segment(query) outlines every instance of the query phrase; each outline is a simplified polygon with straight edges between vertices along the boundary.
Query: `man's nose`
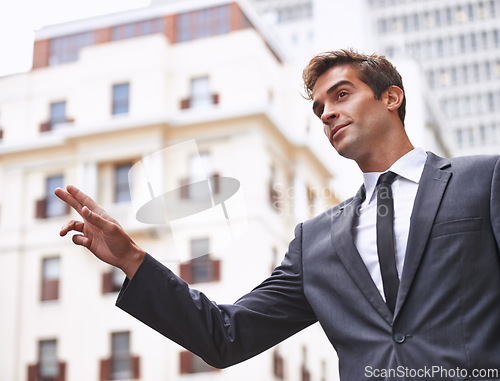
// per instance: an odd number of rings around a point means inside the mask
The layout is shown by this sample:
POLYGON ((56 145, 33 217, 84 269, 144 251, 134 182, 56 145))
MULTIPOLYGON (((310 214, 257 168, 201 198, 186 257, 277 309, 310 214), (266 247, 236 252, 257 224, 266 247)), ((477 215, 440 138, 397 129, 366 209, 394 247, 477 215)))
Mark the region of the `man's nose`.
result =
POLYGON ((321 116, 321 119, 323 123, 327 125, 331 123, 334 119, 338 118, 338 113, 334 108, 330 107, 328 109, 326 106, 321 116))

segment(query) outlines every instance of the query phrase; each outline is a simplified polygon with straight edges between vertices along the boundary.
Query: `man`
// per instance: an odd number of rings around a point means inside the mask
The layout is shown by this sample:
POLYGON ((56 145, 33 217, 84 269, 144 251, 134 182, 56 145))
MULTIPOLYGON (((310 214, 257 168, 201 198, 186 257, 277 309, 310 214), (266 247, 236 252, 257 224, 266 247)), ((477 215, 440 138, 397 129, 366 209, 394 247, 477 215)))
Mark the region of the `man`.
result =
POLYGON ((341 380, 390 379, 500 379, 500 158, 491 156, 445 159, 413 147, 404 131, 405 99, 401 78, 394 67, 382 56, 368 56, 349 51, 323 53, 313 58, 304 71, 304 83, 315 113, 322 121, 329 141, 340 154, 355 161, 363 172, 364 184, 355 196, 316 217, 297 226, 295 236, 282 263, 267 280, 232 305, 217 305, 185 283, 135 244, 115 221, 89 197, 73 186, 56 190, 56 194, 81 214, 83 221, 70 221, 61 230, 61 236, 73 231, 81 233, 73 236, 74 243, 86 247, 102 260, 122 269, 128 276, 116 302, 119 307, 217 367, 226 367, 260 353, 318 320, 338 353, 341 380), (390 242, 384 248, 376 249, 388 237, 377 226, 382 215, 390 215, 390 242), (381 172, 392 178, 377 185, 381 172), (388 212, 394 195, 394 218, 388 212), (390 255, 380 254, 388 249, 395 252, 390 255))

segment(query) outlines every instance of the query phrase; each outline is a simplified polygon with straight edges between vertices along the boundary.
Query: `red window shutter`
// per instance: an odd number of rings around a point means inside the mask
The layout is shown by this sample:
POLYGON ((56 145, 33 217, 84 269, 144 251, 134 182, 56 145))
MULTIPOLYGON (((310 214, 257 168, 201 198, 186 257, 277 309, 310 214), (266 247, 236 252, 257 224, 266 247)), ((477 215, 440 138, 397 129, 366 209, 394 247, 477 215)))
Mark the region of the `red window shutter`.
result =
POLYGON ((191 261, 188 261, 190 262, 180 264, 180 277, 187 283, 191 283, 192 281, 192 268, 191 261))
POLYGON ((104 359, 100 361, 100 381, 107 381, 111 379, 111 359, 104 359))
POLYGON ((140 357, 138 356, 134 356, 132 357, 131 358, 131 365, 133 377, 135 379, 139 379, 140 377, 140 357))
POLYGON ((180 373, 183 374, 187 374, 192 373, 192 360, 193 356, 191 352, 187 351, 184 351, 180 352, 180 373))
POLYGON ((215 105, 219 104, 219 94, 215 93, 213 94, 212 95, 212 103, 215 105))
POLYGON ((38 379, 38 368, 39 368, 38 364, 34 364, 36 365, 29 365, 28 368, 28 374, 27 381, 37 381, 38 379))
POLYGON ((211 260, 212 272, 212 281, 217 282, 215 281, 220 281, 220 275, 221 261, 218 259, 214 259, 216 260, 211 260))
POLYGON ((220 175, 217 173, 216 173, 212 175, 211 180, 212 191, 214 194, 218 194, 220 191, 220 175))
POLYGON ((188 99, 182 99, 181 102, 180 106, 181 110, 188 109, 190 108, 190 98, 186 98, 188 99))
POLYGON ((43 280, 42 287, 42 291, 41 300, 44 301, 54 300, 58 300, 59 282, 60 281, 56 279, 54 280, 43 280))
POLYGON ((45 198, 41 199, 36 201, 35 212, 36 213, 35 216, 37 219, 41 219, 46 218, 46 211, 47 199, 45 198))
POLYGON ((50 121, 48 121, 40 124, 40 132, 46 132, 51 130, 51 125, 50 121))
POLYGON ((301 370, 301 381, 310 381, 310 373, 308 369, 307 369, 305 365, 302 365, 301 370))
POLYGON ((276 351, 274 351, 273 358, 273 368, 274 376, 279 379, 284 379, 284 365, 282 356, 276 351))
POLYGON ((113 275, 112 271, 108 271, 110 272, 103 273, 102 276, 102 292, 103 294, 112 293, 113 291, 113 275))
POLYGON ((64 362, 59 362, 58 365, 58 374, 56 380, 57 381, 65 381, 66 367, 66 363, 64 362))
POLYGON ((185 178, 180 180, 180 198, 183 199, 189 199, 189 188, 190 180, 189 178, 185 178))

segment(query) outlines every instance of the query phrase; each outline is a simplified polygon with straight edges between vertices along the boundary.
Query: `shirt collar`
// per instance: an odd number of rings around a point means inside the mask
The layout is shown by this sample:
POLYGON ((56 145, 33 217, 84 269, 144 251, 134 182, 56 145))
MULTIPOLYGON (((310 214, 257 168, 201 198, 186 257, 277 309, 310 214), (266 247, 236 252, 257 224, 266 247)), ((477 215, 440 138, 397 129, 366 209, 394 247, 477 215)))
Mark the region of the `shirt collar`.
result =
MULTIPOLYGON (((404 178, 417 184, 419 183, 425 164, 427 157, 427 153, 421 148, 415 148, 397 160, 387 171, 391 171, 404 178)), ((373 195, 378 179, 383 172, 366 172, 368 173, 363 173, 364 183, 366 191, 366 199, 369 203, 373 195)))

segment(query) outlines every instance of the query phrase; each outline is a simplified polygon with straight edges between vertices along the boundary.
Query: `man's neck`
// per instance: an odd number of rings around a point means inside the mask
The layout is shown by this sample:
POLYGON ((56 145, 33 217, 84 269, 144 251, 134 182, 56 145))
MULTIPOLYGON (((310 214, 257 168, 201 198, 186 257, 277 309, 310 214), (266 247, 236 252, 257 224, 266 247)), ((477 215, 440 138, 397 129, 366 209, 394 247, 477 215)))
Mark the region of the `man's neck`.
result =
POLYGON ((358 166, 363 173, 374 172, 384 172, 390 168, 396 161, 414 149, 413 145, 408 141, 408 144, 406 144, 402 147, 400 147, 396 150, 392 150, 390 149, 378 154, 373 155, 363 160, 357 161, 358 166))

